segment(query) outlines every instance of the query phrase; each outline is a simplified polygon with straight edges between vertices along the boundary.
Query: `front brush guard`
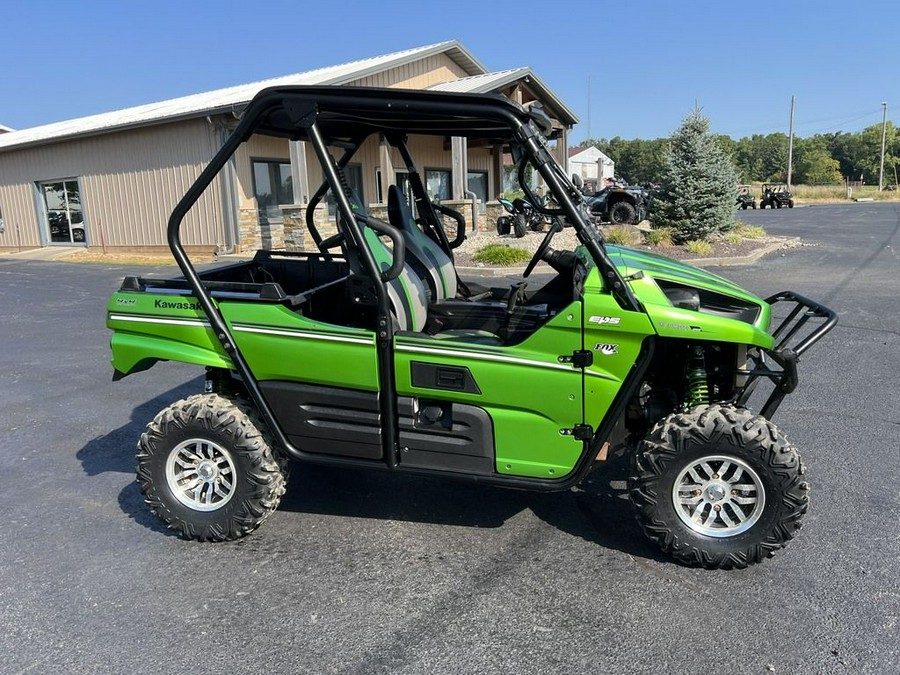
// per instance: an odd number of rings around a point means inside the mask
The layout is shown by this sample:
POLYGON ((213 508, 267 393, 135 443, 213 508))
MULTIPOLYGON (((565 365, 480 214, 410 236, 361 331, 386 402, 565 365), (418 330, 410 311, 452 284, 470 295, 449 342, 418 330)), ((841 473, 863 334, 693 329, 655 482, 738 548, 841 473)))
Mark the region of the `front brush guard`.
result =
POLYGON ((753 349, 748 354, 748 369, 736 371, 738 375, 747 378, 742 388, 736 391, 735 404, 744 407, 760 381, 766 379, 774 383, 774 388, 761 410, 761 414, 769 420, 775 413, 786 395, 794 391, 799 382, 797 367, 801 355, 817 342, 837 324, 838 318, 834 311, 822 305, 792 291, 783 291, 767 298, 766 302, 773 306, 781 302, 791 303, 795 305, 772 333, 775 343, 773 349, 753 349), (772 365, 778 366, 781 370, 773 370, 772 365), (813 319, 813 325, 807 325, 813 319))

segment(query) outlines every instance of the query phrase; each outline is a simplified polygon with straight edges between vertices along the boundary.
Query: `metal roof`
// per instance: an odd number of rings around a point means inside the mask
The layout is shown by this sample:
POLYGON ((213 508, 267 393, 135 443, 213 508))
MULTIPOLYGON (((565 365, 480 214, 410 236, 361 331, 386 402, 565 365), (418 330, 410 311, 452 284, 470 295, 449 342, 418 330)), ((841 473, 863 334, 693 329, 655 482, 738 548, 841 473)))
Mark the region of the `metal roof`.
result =
POLYGON ((558 113, 560 121, 569 125, 575 125, 579 120, 575 113, 561 101, 528 66, 512 69, 480 74, 451 81, 432 86, 430 90, 463 93, 486 93, 494 91, 519 81, 524 82, 540 98, 549 102, 558 113))
POLYGON ((443 52, 469 73, 484 73, 488 70, 456 40, 443 42, 295 74, 216 90, 125 109, 11 132, 0 135, 0 151, 53 141, 65 138, 96 134, 222 112, 239 111, 262 89, 287 85, 323 85, 345 84, 401 65, 443 52))
POLYGON ((13 129, 4 125, 0 124, 0 133, 5 133, 14 131, 13 129))

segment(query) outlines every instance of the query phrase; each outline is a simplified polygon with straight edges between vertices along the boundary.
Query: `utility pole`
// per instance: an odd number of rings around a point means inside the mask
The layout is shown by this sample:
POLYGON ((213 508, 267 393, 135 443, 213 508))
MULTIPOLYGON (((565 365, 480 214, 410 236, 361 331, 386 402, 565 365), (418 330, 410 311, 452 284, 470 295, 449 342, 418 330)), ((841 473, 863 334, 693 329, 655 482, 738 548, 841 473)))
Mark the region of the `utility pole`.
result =
POLYGON ((788 191, 791 191, 792 177, 792 156, 793 158, 794 122, 795 98, 792 94, 791 103, 789 135, 789 151, 787 173, 787 181, 788 191))
POLYGON ((590 140, 591 138, 591 77, 592 76, 588 75, 587 86, 587 126, 587 139, 590 140))
POLYGON ((883 117, 881 149, 879 180, 879 192, 883 190, 884 185, 883 181, 884 175, 884 160, 885 152, 886 130, 886 111, 887 103, 882 101, 883 111, 883 117))

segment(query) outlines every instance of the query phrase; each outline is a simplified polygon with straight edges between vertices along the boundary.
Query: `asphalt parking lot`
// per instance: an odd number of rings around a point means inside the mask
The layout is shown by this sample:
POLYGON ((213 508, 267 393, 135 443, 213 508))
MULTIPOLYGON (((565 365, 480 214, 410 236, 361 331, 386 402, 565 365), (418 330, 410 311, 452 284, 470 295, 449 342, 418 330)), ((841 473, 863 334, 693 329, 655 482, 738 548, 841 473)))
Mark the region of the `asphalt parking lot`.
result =
POLYGON ((112 384, 104 317, 106 300, 125 274, 166 274, 166 268, 113 267, 0 258, 0 494, 2 501, 0 556, 0 672, 143 673, 178 672, 395 673, 897 673, 900 611, 900 313, 900 204, 857 204, 741 213, 740 218, 775 233, 802 237, 804 246, 773 255, 752 266, 714 269, 762 296, 789 288, 837 309, 841 322, 801 363, 801 386, 783 405, 774 420, 802 452, 813 489, 809 514, 798 537, 773 559, 744 571, 714 572, 683 567, 663 557, 642 537, 623 492, 621 465, 612 464, 595 473, 581 491, 545 496, 422 479, 296 466, 283 505, 258 531, 241 541, 213 545, 182 541, 165 530, 146 510, 133 476, 134 445, 144 426, 161 407, 202 387, 198 369, 167 363, 112 384))

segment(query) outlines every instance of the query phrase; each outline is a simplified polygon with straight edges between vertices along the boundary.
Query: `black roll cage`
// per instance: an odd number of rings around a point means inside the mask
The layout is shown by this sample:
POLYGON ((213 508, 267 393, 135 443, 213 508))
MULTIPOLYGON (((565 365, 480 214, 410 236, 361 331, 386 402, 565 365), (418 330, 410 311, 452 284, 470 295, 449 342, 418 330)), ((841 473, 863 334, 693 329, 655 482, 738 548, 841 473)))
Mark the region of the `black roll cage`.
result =
MULTIPOLYGON (((592 467, 594 456, 611 434, 616 419, 636 390, 653 354, 654 338, 647 337, 636 365, 630 372, 593 437, 584 441, 582 452, 572 473, 560 479, 540 479, 445 472, 399 466, 399 456, 391 313, 385 278, 363 240, 361 221, 368 222, 355 213, 341 183, 340 170, 354 152, 352 141, 340 161, 336 163, 329 152, 325 134, 334 126, 347 129, 340 137, 363 138, 374 132, 454 135, 515 140, 528 149, 535 166, 554 195, 565 218, 576 227, 578 237, 590 253, 611 293, 626 311, 642 310, 596 236, 591 234, 580 208, 580 193, 568 183, 524 109, 501 96, 376 89, 296 86, 271 88, 261 91, 249 104, 237 126, 172 211, 167 227, 167 240, 172 253, 187 282, 204 311, 216 337, 231 360, 248 393, 282 449, 296 460, 321 464, 402 470, 407 473, 452 477, 486 483, 544 491, 565 490, 583 480, 592 467), (382 417, 383 462, 309 453, 293 445, 284 433, 218 308, 187 255, 180 238, 181 225, 188 212, 242 143, 258 133, 311 142, 326 179, 315 195, 320 200, 330 187, 342 217, 338 219, 372 281, 377 307, 376 344, 380 390, 379 406, 382 417)), ((380 231, 403 240, 396 228, 379 221, 380 231)), ((309 230, 318 246, 323 241, 314 227, 309 230)), ((403 160, 412 163, 407 148, 403 160)), ((421 207, 429 215, 428 199, 421 207)))

